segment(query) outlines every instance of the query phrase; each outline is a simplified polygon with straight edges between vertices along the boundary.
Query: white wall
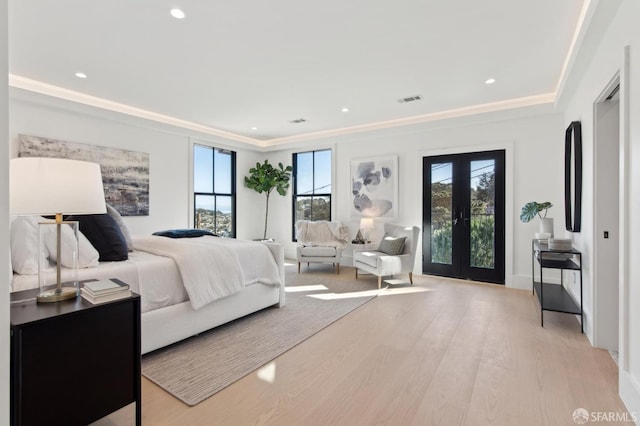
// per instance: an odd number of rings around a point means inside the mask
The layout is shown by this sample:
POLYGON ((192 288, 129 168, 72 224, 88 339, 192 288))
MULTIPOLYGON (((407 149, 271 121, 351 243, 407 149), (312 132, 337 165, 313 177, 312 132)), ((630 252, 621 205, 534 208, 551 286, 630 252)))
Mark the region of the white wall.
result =
MULTIPOLYGON (((574 120, 582 121, 584 162, 583 191, 583 232, 573 235, 575 243, 585 254, 585 285, 590 295, 598 284, 593 282, 591 267, 593 263, 591 256, 594 240, 594 203, 593 194, 595 186, 593 168, 594 144, 593 140, 594 118, 594 102, 617 73, 621 73, 621 132, 620 149, 621 153, 620 230, 621 239, 620 250, 620 333, 619 337, 620 357, 619 388, 621 397, 631 412, 640 413, 640 308, 637 302, 640 298, 640 224, 632 213, 640 210, 640 87, 637 83, 640 79, 640 28, 637 24, 640 13, 640 1, 626 0, 619 2, 596 2, 595 18, 611 15, 606 26, 599 22, 601 34, 597 45, 591 46, 582 53, 587 59, 580 62, 581 66, 573 68, 569 76, 570 88, 561 94, 559 104, 565 111, 565 125, 574 120), (629 61, 626 60, 626 50, 629 54, 629 61)), ((592 327, 587 327, 588 336, 592 339, 592 327)), ((587 318, 586 325, 590 326, 591 319, 587 318)), ((588 306, 593 307, 590 299, 588 306)))
MULTIPOLYGON (((554 216, 556 233, 560 233, 564 225, 563 214, 563 143, 564 139, 563 116, 542 107, 514 112, 490 114, 467 118, 337 137, 296 146, 268 155, 273 162, 281 161, 291 164, 291 153, 315 149, 333 148, 335 157, 332 202, 335 212, 334 219, 349 222, 352 236, 357 232, 358 221, 349 217, 349 180, 350 160, 357 158, 397 154, 399 161, 399 216, 393 222, 422 226, 422 156, 447 153, 507 148, 508 174, 511 170, 512 178, 507 184, 508 223, 506 233, 513 245, 505 250, 509 253, 506 282, 511 286, 531 289, 531 239, 537 230, 537 221, 526 224, 519 222, 520 209, 528 201, 551 201, 555 206, 549 213, 554 216)), ((271 207, 279 221, 273 231, 277 241, 287 242, 286 257, 295 258, 295 246, 291 241, 291 220, 292 214, 291 193, 281 198, 271 207)), ((413 271, 421 274, 421 248, 413 271)), ((377 223, 376 236, 381 234, 382 222, 377 223)))
MULTIPOLYGON (((0 329, 0 425, 9 425, 9 384, 10 380, 9 357, 10 342, 9 337, 9 295, 8 286, 4 281, 0 289, 0 321, 3 325, 0 329)), ((0 31, 0 76, 5 83, 0 86, 0 140, 7 141, 9 132, 8 105, 8 87, 6 83, 8 76, 8 30, 7 1, 3 0, 0 3, 0 20, 2 31, 0 31)), ((9 264, 9 215, 8 196, 4 195, 0 199, 0 223, 5 225, 0 225, 0 260, 0 275, 10 279, 11 271, 9 264)), ((0 151, 0 194, 9 194, 9 175, 8 171, 9 159, 9 152, 8 143, 4 142, 0 151)))
POLYGON ((223 139, 200 135, 190 131, 91 107, 18 89, 10 88, 10 135, 11 157, 17 156, 17 142, 19 133, 82 143, 146 152, 150 154, 150 216, 124 217, 125 222, 133 233, 146 234, 165 229, 191 227, 193 204, 190 194, 192 170, 190 161, 193 143, 233 149, 237 152, 238 225, 237 230, 239 238, 255 238, 258 234, 253 220, 252 205, 255 201, 253 192, 245 188, 242 177, 250 165, 263 158, 263 154, 223 139))

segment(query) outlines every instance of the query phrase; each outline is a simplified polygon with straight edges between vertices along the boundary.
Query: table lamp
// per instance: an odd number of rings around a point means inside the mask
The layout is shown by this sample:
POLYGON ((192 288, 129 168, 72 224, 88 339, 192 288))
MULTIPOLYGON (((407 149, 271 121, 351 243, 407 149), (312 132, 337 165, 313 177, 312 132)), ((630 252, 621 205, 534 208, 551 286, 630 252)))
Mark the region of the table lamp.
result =
POLYGON ((360 223, 360 228, 363 232, 363 236, 366 244, 370 242, 369 237, 369 230, 373 229, 374 227, 374 221, 372 217, 362 217, 360 223))
MULTIPOLYGON (((39 273, 40 291, 37 297, 37 302, 55 302, 74 298, 78 296, 77 280, 74 287, 63 286, 61 280, 61 260, 64 255, 63 249, 62 226, 70 226, 73 230, 75 249, 73 256, 75 268, 78 262, 78 222, 63 221, 63 214, 74 215, 106 213, 106 207, 100 165, 96 163, 58 158, 25 157, 10 159, 10 214, 15 215, 55 215, 55 221, 40 222, 39 265, 39 273), (47 290, 42 267, 42 262, 47 256, 43 252, 43 229, 55 225, 56 240, 55 260, 56 266, 56 288, 47 290)), ((73 246, 65 249, 74 250, 73 246)))

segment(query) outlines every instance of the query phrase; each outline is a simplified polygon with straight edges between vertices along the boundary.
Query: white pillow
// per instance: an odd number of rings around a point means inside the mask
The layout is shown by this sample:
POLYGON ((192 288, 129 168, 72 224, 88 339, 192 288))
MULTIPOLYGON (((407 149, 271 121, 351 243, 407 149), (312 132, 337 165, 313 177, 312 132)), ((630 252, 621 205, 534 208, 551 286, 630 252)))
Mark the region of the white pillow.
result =
MULTIPOLYGON (((27 216, 19 216, 14 219, 11 224, 10 235, 11 257, 12 268, 15 273, 26 275, 33 275, 38 274, 38 222, 44 218, 27 216)), ((44 256, 48 256, 48 253, 43 253, 44 256)))
MULTIPOLYGON (((99 266, 99 253, 82 233, 78 230, 78 268, 90 268, 99 266)), ((73 254, 69 247, 75 246, 75 239, 73 229, 67 224, 61 225, 61 243, 62 247, 61 260, 62 265, 69 268, 73 267, 73 254)), ((45 244, 49 253, 50 258, 55 261, 57 260, 57 243, 56 228, 53 224, 45 227, 45 244)))

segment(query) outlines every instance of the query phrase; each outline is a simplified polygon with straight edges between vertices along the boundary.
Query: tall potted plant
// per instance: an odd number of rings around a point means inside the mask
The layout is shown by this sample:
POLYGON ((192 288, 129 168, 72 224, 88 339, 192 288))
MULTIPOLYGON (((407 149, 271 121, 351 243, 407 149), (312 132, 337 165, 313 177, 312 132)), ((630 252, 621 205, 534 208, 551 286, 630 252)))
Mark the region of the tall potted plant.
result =
POLYGON ((553 218, 546 218, 549 209, 554 205, 550 202, 544 202, 540 203, 533 201, 525 204, 522 209, 520 217, 521 221, 525 223, 529 222, 537 216, 540 218, 540 233, 549 234, 549 237, 553 237, 553 218))
POLYGON ((265 193, 266 199, 266 204, 264 230, 263 237, 266 241, 269 206, 269 199, 271 192, 275 189, 282 196, 286 195, 286 192, 289 187, 289 183, 291 176, 292 170, 291 166, 284 167, 282 163, 278 163, 278 168, 271 165, 267 159, 262 163, 258 163, 249 170, 249 176, 244 177, 245 186, 254 190, 259 193, 265 193))

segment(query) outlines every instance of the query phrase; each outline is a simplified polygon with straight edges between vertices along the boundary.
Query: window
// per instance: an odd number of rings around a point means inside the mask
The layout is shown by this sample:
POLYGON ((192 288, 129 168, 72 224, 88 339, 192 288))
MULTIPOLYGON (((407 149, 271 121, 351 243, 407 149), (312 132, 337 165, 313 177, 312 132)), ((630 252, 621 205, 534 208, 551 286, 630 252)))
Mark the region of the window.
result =
POLYGON ((235 178, 236 152, 206 146, 194 145, 194 227, 200 229, 206 229, 224 237, 235 237, 235 203, 236 185, 235 178))
POLYGON ((305 152, 293 154, 293 235, 295 241, 295 221, 300 220, 331 220, 332 165, 331 160, 331 150, 326 150, 305 152))

